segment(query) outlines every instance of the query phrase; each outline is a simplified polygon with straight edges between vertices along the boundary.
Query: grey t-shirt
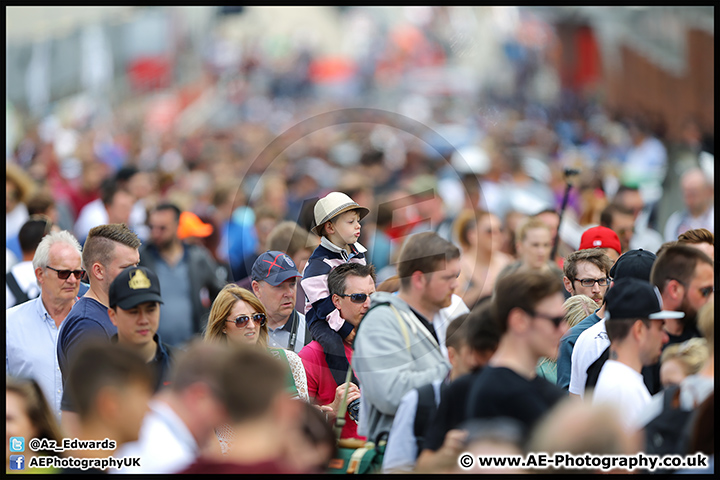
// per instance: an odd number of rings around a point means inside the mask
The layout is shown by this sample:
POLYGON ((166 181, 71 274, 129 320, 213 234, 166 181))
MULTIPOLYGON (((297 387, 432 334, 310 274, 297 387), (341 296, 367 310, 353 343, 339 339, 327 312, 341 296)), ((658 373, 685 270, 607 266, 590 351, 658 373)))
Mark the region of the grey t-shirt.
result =
POLYGON ((189 340, 193 335, 193 308, 190 289, 189 269, 185 256, 173 267, 169 266, 164 260, 158 258, 156 264, 156 273, 160 283, 163 301, 160 311, 160 319, 158 333, 165 343, 174 347, 180 346, 189 340))

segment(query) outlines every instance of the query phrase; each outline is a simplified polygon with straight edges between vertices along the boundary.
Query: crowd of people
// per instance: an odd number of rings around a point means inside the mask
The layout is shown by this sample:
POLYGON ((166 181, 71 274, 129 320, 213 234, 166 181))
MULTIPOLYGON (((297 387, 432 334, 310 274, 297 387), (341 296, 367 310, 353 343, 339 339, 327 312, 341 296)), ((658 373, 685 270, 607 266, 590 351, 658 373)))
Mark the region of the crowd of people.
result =
MULTIPOLYGON (((8 437, 114 439, 106 453, 121 458, 140 458, 139 465, 92 469, 117 473, 326 473, 342 449, 379 449, 378 473, 461 473, 460 455, 469 450, 475 456, 564 451, 605 455, 706 453, 713 469, 713 444, 701 422, 714 391, 714 235, 706 228, 687 230, 655 252, 641 248, 624 251, 618 234, 601 224, 583 232, 580 250, 552 259, 552 227, 536 214, 519 222, 515 258, 495 275, 476 276, 470 264, 469 275, 491 293, 462 297, 465 250, 431 229, 408 234, 394 260, 394 275, 381 282, 361 243, 361 220, 371 211, 344 192, 332 191, 314 203, 310 232, 298 225, 252 262, 250 278, 235 282, 202 244, 178 239, 189 228, 178 206, 163 202, 147 213, 151 242, 145 245, 126 223, 92 226, 82 245, 71 232, 59 229, 47 216, 28 218, 19 235, 41 290, 36 298, 19 298, 6 312, 7 353, 8 437), (594 441, 596 431, 569 429, 563 442, 551 437, 571 413, 579 423, 611 419, 602 426, 606 442, 594 441), (299 269, 290 253, 311 249, 299 269), (579 452, 577 445, 589 445, 593 449, 579 452)), ((492 237, 492 213, 462 215, 454 229, 468 247, 484 225, 492 237)), ((97 455, 75 449, 64 454, 85 460, 97 455)), ((70 474, 81 468, 73 465, 52 470, 70 474)), ((192 216, 195 228, 209 225, 192 216)))
MULTIPOLYGON (((375 451, 376 473, 480 473, 459 463, 459 456, 522 455, 531 452, 608 455, 705 453, 714 472, 714 178, 706 158, 713 146, 694 129, 675 143, 664 139, 646 118, 615 115, 594 104, 541 105, 528 100, 519 104, 490 94, 478 99, 429 98, 429 125, 422 128, 396 114, 369 109, 348 109, 342 98, 313 98, 298 68, 268 89, 221 74, 222 103, 236 111, 237 121, 187 132, 151 128, 119 107, 113 120, 86 116, 61 123, 52 117, 31 127, 6 161, 6 325, 7 471, 19 469, 10 437, 115 441, 101 451, 24 451, 26 465, 39 454, 61 458, 139 457, 139 463, 93 469, 109 473, 318 473, 361 468, 347 454, 375 451), (662 218, 662 185, 677 174, 683 202, 662 218), (453 133, 454 145, 432 133, 453 133)), ((396 51, 374 74, 362 73, 365 88, 387 78, 393 64, 422 60, 411 52, 396 51)), ((261 59, 247 58, 239 79, 269 75, 261 59)), ((48 472, 77 473, 78 466, 47 468, 48 472)), ((485 472, 528 473, 520 467, 485 472)), ((399 98, 408 110, 418 98, 399 98)))

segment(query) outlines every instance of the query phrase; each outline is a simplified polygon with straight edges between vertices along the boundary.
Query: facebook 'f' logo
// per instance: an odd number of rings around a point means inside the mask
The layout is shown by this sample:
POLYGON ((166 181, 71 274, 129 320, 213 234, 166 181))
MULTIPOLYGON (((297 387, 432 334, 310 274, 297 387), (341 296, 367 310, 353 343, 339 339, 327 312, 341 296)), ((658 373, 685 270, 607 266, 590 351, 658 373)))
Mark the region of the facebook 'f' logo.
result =
POLYGON ((13 470, 24 470, 24 455, 11 455, 10 458, 10 469, 13 470))

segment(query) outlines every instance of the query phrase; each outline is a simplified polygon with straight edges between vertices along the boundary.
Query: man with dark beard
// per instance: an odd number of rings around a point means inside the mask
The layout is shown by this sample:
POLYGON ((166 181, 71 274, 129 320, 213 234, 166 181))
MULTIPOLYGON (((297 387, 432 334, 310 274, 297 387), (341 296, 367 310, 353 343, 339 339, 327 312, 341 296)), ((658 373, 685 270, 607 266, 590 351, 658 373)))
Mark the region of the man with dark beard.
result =
MULTIPOLYGON (((697 311, 714 297, 714 263, 707 254, 696 248, 685 245, 672 245, 662 250, 653 264, 650 275, 650 281, 658 290, 661 296, 664 310, 684 313, 684 317, 667 319, 664 328, 669 338, 663 349, 670 345, 683 342, 691 338, 701 336, 696 324, 697 311)), ((661 389, 660 376, 660 361, 646 367, 643 372, 651 394, 656 394, 661 389)), ((607 358, 607 349, 587 370, 586 389, 594 387, 603 363, 607 358)))
POLYGON ((686 313, 684 318, 669 322, 664 326, 670 338, 668 345, 683 342, 689 338, 701 336, 696 325, 697 313, 700 308, 713 298, 715 287, 714 263, 705 253, 696 248, 684 245, 674 245, 661 252, 656 261, 650 274, 650 280, 660 291, 666 309, 679 311, 686 313))
POLYGON ((668 322, 665 327, 670 339, 668 345, 682 342, 690 338, 701 336, 696 325, 697 311, 714 297, 714 263, 708 255, 696 248, 684 245, 675 245, 667 248, 659 255, 652 268, 650 280, 661 292, 663 303, 666 309, 685 312, 685 317, 668 322))
POLYGON ((178 238, 178 229, 181 212, 179 208, 172 204, 160 204, 153 209, 149 216, 150 241, 140 248, 140 265, 148 268, 156 274, 163 289, 164 307, 161 312, 159 334, 165 343, 174 347, 181 347, 202 330, 207 320, 210 305, 218 293, 227 282, 227 271, 214 261, 209 251, 202 246, 186 243, 178 238))

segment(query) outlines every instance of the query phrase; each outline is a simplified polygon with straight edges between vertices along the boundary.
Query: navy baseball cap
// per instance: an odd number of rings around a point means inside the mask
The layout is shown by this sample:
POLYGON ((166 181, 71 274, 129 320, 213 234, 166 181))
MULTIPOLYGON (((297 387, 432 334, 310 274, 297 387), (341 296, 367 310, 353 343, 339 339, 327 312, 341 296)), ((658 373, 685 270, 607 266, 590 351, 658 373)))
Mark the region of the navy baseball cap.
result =
POLYGON ((255 261, 252 268, 251 277, 253 281, 264 281, 273 286, 278 286, 284 281, 296 277, 301 277, 295 265, 290 256, 283 252, 279 251, 267 251, 259 256, 255 261))
POLYGON ((153 302, 163 303, 158 277, 153 271, 145 267, 139 266, 124 269, 112 282, 109 289, 109 305, 111 308, 117 305, 124 310, 130 309, 142 303, 153 302))
POLYGON ((628 251, 620 256, 613 265, 609 273, 610 277, 614 280, 631 277, 642 280, 649 281, 652 267, 657 257, 653 252, 641 249, 637 249, 628 251))
POLYGON ((605 298, 606 306, 605 320, 620 319, 656 319, 683 318, 686 314, 676 311, 665 311, 662 307, 662 298, 658 289, 648 281, 630 277, 618 279, 608 291, 605 298))

